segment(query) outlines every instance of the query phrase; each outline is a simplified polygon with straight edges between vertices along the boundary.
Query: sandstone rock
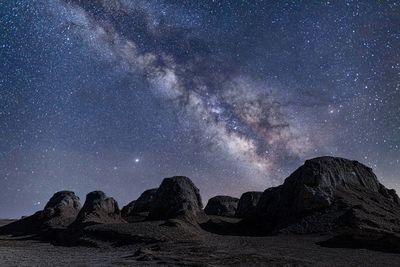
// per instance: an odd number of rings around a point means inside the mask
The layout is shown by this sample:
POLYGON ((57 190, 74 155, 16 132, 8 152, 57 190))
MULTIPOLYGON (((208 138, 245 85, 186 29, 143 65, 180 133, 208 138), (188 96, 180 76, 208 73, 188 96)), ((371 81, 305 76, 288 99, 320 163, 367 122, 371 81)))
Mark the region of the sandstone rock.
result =
POLYGON ((307 233, 333 231, 351 233, 357 230, 357 236, 360 236, 360 231, 367 234, 372 230, 377 233, 382 232, 400 232, 400 210, 399 199, 394 190, 387 189, 379 182, 372 169, 358 162, 340 158, 328 157, 320 157, 308 161, 285 180, 282 186, 267 189, 262 195, 257 206, 256 213, 251 219, 247 220, 252 222, 252 228, 264 233, 281 232, 285 231, 301 233, 307 233))
POLYGON ((127 205, 122 208, 121 212, 121 216, 124 218, 126 218, 130 216, 134 213, 133 211, 136 201, 136 200, 129 202, 127 205))
POLYGON ((198 189, 189 178, 182 176, 177 176, 169 178, 165 178, 157 190, 153 203, 152 203, 148 219, 153 220, 163 220, 180 217, 183 217, 190 220, 196 220, 197 216, 203 215, 201 197, 198 189))
POLYGON ((147 216, 148 212, 149 212, 156 193, 157 192, 157 188, 153 189, 150 189, 143 192, 137 200, 131 202, 127 205, 122 208, 121 214, 124 219, 129 222, 135 222, 144 220, 147 216))
POLYGON ((80 209, 80 200, 72 191, 61 191, 54 194, 46 205, 43 211, 39 211, 32 215, 24 218, 0 228, 0 233, 11 234, 34 234, 51 229, 60 228, 64 228, 70 225, 76 218, 80 209))
POLYGON ((149 212, 157 191, 157 187, 153 189, 149 189, 143 192, 136 201, 133 201, 123 208, 123 216, 131 216, 135 214, 145 212, 149 212))
POLYGON ((254 191, 250 192, 243 193, 239 200, 235 216, 241 218, 243 218, 250 215, 256 211, 256 208, 260 198, 263 192, 259 192, 254 191))
POLYGON ((153 201, 156 195, 158 187, 153 189, 149 189, 143 192, 137 200, 134 206, 133 212, 134 211, 135 213, 144 212, 149 212, 153 201))
POLYGON ((240 199, 228 196, 215 196, 209 200, 204 210, 207 215, 215 215, 220 216, 231 217, 235 216, 236 211, 239 200, 240 199))
POLYGON ((121 219, 121 214, 119 209, 118 204, 112 197, 108 197, 104 192, 100 191, 94 191, 87 194, 85 203, 79 213, 76 220, 73 224, 75 226, 84 226, 93 224, 97 224, 116 223, 124 222, 122 218, 121 219))

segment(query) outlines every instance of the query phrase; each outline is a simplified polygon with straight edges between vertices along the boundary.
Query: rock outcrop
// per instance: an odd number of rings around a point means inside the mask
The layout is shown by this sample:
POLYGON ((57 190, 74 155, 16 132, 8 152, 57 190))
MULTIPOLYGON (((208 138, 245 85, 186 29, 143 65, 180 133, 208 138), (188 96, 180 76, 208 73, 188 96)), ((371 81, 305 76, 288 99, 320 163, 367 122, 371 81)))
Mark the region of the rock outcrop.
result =
POLYGON ((87 194, 85 202, 77 217, 75 222, 73 224, 74 227, 79 226, 84 226, 94 224, 118 223, 125 222, 121 217, 121 213, 117 202, 111 197, 106 196, 105 192, 99 191, 94 191, 87 194))
POLYGON ((263 192, 260 192, 253 191, 249 192, 243 193, 239 200, 235 216, 239 218, 243 218, 252 214, 256 211, 256 208, 260 198, 263 192))
POLYGON ((134 214, 133 210, 136 202, 136 200, 129 202, 128 204, 121 209, 121 215, 123 219, 127 218, 133 214, 134 214))
POLYGON ((162 182, 156 193, 153 201, 151 207, 148 218, 151 220, 163 220, 175 218, 183 218, 190 221, 196 220, 198 216, 204 215, 202 208, 202 203, 198 188, 193 183, 189 178, 182 176, 176 176, 169 178, 165 178, 162 182))
POLYGON ((123 217, 125 218, 136 215, 136 214, 141 213, 149 212, 157 191, 157 187, 153 189, 149 189, 145 191, 141 194, 137 200, 131 202, 127 205, 123 207, 122 212, 121 212, 123 217))
POLYGON ((137 213, 144 212, 149 212, 154 199, 156 199, 155 198, 157 191, 158 188, 152 188, 154 189, 149 189, 143 192, 136 201, 133 210, 133 212, 137 213))
POLYGON ((400 231, 400 210, 399 199, 395 191, 385 188, 378 180, 372 169, 358 162, 340 158, 328 157, 320 157, 308 161, 285 180, 283 185, 265 190, 260 199, 255 214, 243 222, 251 223, 247 227, 254 229, 260 233, 268 234, 278 232, 312 233, 319 232, 334 232, 338 234, 333 240, 336 245, 342 237, 347 240, 353 240, 362 243, 375 242, 371 238, 375 240, 400 240, 397 235, 400 231))
POLYGON ((209 200, 204 210, 207 215, 213 215, 229 217, 234 217, 236 212, 239 200, 240 199, 229 196, 215 196, 209 200))
POLYGON ((24 218, 0 228, 0 232, 6 234, 35 234, 52 229, 61 228, 65 228, 71 224, 76 218, 80 209, 80 200, 72 191, 61 191, 54 194, 50 199, 43 210, 39 211, 32 215, 24 218))

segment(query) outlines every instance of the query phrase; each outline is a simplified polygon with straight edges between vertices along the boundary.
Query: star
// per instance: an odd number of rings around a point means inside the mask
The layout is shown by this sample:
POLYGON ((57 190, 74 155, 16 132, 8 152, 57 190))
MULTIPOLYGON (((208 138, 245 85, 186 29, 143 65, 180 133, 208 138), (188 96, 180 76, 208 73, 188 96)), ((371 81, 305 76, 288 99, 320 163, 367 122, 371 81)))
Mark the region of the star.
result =
POLYGON ((204 197, 222 194, 240 196, 244 191, 263 190, 280 182, 307 159, 330 154, 361 161, 374 167, 382 183, 399 184, 399 162, 400 88, 398 78, 400 63, 397 22, 398 5, 374 1, 347 1, 345 6, 339 1, 296 1, 240 1, 129 1, 116 0, 106 1, 52 1, 38 0, 34 1, 3 1, 0 19, 4 29, 0 34, 0 190, 0 217, 17 217, 21 215, 9 207, 17 206, 26 211, 39 199, 46 199, 57 190, 72 190, 83 198, 93 188, 118 192, 118 201, 126 203, 146 188, 142 177, 153 177, 145 183, 156 184, 167 174, 186 175, 197 180, 204 197))

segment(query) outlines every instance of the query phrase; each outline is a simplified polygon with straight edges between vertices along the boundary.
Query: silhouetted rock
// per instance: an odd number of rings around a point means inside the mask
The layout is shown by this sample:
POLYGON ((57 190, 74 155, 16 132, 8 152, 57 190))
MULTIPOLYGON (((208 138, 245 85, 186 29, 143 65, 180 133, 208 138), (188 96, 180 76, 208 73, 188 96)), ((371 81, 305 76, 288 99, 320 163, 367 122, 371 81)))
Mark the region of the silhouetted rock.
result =
POLYGON ((196 220, 196 217, 204 214, 202 210, 202 203, 198 188, 193 183, 189 178, 182 176, 177 176, 169 178, 165 178, 157 190, 154 200, 152 204, 148 218, 152 220, 162 220, 180 217, 183 217, 190 220, 196 220))
POLYGON ((387 236, 394 236, 389 240, 400 240, 397 235, 400 231, 400 210, 399 199, 394 190, 387 189, 379 182, 372 169, 358 162, 340 158, 328 157, 320 157, 308 161, 285 180, 282 186, 267 189, 262 195, 257 206, 256 213, 245 220, 244 224, 249 223, 248 229, 255 229, 261 233, 285 232, 308 233, 333 231, 337 233, 336 244, 339 237, 345 236, 347 240, 368 240, 373 243, 377 240, 388 240, 387 236))
POLYGON ((254 191, 250 192, 243 193, 239 200, 235 216, 241 218, 248 216, 256 211, 256 208, 260 198, 263 192, 259 192, 254 191))
POLYGON ((133 212, 137 213, 144 212, 149 212, 153 201, 156 195, 157 191, 158 188, 152 188, 154 189, 149 189, 143 192, 138 199, 137 199, 133 209, 133 212))
POLYGON ((122 216, 125 218, 129 218, 127 217, 133 216, 139 213, 149 212, 157 191, 157 187, 153 189, 149 189, 145 191, 141 194, 137 200, 130 202, 127 206, 123 207, 122 212, 122 216))
POLYGON ((129 202, 128 204, 121 209, 121 215, 123 218, 127 218, 127 217, 132 215, 134 213, 133 211, 136 201, 136 200, 129 202))
POLYGON ((79 213, 76 220, 73 224, 75 226, 83 226, 93 224, 117 223, 124 222, 122 218, 121 219, 121 214, 119 209, 118 204, 112 197, 108 197, 104 192, 100 191, 94 191, 87 194, 85 203, 79 213))
POLYGON ((80 202, 78 197, 72 191, 61 191, 54 194, 46 205, 44 210, 36 212, 36 213, 30 216, 26 217, 0 228, 0 233, 11 234, 34 234, 48 230, 58 228, 64 228, 70 225, 76 218, 80 209, 80 202))
POLYGON ((215 196, 209 200, 204 210, 207 215, 213 215, 231 217, 235 216, 236 211, 239 200, 240 199, 228 196, 215 196))

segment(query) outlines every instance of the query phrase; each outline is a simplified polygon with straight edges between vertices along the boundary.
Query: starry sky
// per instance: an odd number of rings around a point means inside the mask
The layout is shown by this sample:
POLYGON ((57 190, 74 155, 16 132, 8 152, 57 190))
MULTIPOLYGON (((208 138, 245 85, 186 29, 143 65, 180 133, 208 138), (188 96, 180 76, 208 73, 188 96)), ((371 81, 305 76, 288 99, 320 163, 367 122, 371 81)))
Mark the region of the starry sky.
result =
POLYGON ((372 167, 385 186, 400 190, 400 3, 396 1, 316 1, 206 0, 202 1, 174 0, 0 0, 0 218, 16 218, 41 209, 54 192, 65 189, 75 191, 83 202, 88 191, 102 190, 119 201, 120 207, 139 196, 145 189, 157 187, 163 178, 175 175, 187 175, 199 187, 204 200, 219 193, 237 196, 248 190, 262 190, 279 184, 306 159, 323 155, 332 155, 355 159, 372 167))

